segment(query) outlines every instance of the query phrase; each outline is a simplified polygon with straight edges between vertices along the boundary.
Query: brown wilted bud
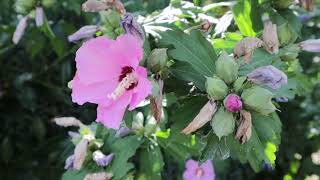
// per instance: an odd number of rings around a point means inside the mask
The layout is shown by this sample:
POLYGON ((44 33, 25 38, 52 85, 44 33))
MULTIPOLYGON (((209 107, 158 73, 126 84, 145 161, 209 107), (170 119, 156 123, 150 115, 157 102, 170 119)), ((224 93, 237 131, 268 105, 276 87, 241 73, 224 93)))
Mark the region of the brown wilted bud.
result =
POLYGON ((151 111, 153 116, 157 122, 158 123, 160 122, 162 113, 162 109, 163 93, 163 81, 164 80, 160 79, 158 81, 159 88, 159 92, 157 96, 155 98, 154 96, 150 99, 151 111))
POLYGON ((81 169, 83 164, 85 160, 87 155, 88 141, 89 140, 83 139, 76 145, 74 152, 74 157, 73 168, 77 170, 80 170, 81 169))
POLYGON ((84 178, 84 180, 107 180, 111 179, 113 175, 110 173, 102 172, 98 172, 100 173, 93 173, 87 174, 84 178))
POLYGON ((83 124, 80 122, 81 121, 73 117, 62 117, 60 118, 54 118, 53 121, 58 125, 64 127, 76 126, 80 126, 83 124))
POLYGON ((307 10, 309 11, 313 11, 315 4, 315 0, 299 0, 301 6, 307 10))
POLYGON ((213 27, 212 25, 213 24, 208 21, 209 20, 204 20, 198 27, 199 30, 204 33, 208 33, 207 34, 211 32, 213 27))
POLYGON ((104 2, 99 0, 88 0, 82 4, 82 10, 85 12, 97 12, 105 10, 111 7, 109 6, 104 2))
POLYGON ((217 109, 217 106, 215 102, 211 100, 210 100, 203 106, 199 113, 186 128, 182 130, 182 133, 186 134, 190 134, 190 133, 194 132, 203 126, 208 122, 211 120, 217 109))
POLYGON ((243 56, 244 56, 244 61, 245 63, 249 63, 251 60, 252 54, 255 49, 260 47, 263 45, 263 41, 258 38, 254 37, 247 37, 243 39, 235 46, 234 50, 234 54, 235 58, 239 58, 243 56))
POLYGON ((243 144, 249 140, 251 136, 252 132, 252 122, 251 113, 247 111, 243 110, 241 110, 240 113, 240 120, 238 128, 236 134, 236 139, 240 140, 242 144, 243 144))
POLYGON ((269 53, 278 53, 279 49, 279 41, 277 31, 277 25, 272 23, 270 20, 268 20, 264 22, 264 25, 263 36, 262 36, 265 48, 269 53))

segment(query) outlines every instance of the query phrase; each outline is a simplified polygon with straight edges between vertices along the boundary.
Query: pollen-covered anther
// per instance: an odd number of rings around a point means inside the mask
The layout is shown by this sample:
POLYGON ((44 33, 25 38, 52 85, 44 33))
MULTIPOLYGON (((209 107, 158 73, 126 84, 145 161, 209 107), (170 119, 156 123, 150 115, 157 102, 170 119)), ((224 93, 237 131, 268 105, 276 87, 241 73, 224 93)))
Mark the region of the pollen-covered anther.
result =
POLYGON ((138 82, 137 74, 133 71, 133 72, 126 74, 127 75, 123 78, 122 79, 116 88, 112 93, 107 95, 108 98, 114 100, 118 99, 120 97, 124 94, 126 90, 130 90, 137 86, 138 82))

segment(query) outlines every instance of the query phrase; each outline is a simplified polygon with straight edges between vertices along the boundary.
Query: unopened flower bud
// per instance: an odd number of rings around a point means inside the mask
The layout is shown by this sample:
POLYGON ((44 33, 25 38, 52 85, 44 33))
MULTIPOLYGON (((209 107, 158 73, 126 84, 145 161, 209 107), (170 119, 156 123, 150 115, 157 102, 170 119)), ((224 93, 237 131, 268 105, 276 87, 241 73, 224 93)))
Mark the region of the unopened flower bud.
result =
POLYGON ((231 84, 232 83, 237 79, 238 75, 238 71, 239 67, 238 65, 232 57, 228 56, 229 55, 225 52, 222 52, 215 64, 216 66, 216 72, 219 77, 224 80, 227 84, 231 84))
POLYGON ((83 164, 85 160, 87 155, 88 141, 89 140, 83 139, 76 145, 74 152, 74 161, 73 165, 74 169, 79 170, 81 169, 83 164))
POLYGON ((42 7, 41 6, 37 6, 36 9, 35 14, 36 12, 35 17, 36 26, 38 27, 42 26, 44 23, 44 12, 42 7))
POLYGON ((122 138, 120 137, 125 137, 126 136, 132 132, 132 130, 126 127, 119 127, 121 128, 116 131, 116 135, 114 136, 119 137, 122 138))
POLYGON ((221 100, 226 97, 226 96, 228 92, 228 88, 224 81, 219 78, 215 77, 211 78, 212 77, 207 77, 206 82, 206 89, 209 96, 211 98, 215 100, 221 100))
POLYGON ((236 134, 236 139, 240 140, 242 144, 248 141, 249 141, 250 138, 252 133, 252 120, 251 113, 249 111, 241 110, 240 112, 240 116, 239 125, 236 134))
POLYGON ((273 96, 273 94, 268 90, 259 86, 254 86, 252 87, 244 90, 241 96, 242 99, 245 106, 246 107, 253 110, 258 112, 264 115, 267 115, 275 111, 276 109, 271 100, 273 96))
POLYGON ((67 159, 66 158, 64 169, 67 170, 73 169, 74 159, 74 155, 69 156, 67 159))
POLYGON ((161 49, 156 49, 152 50, 147 60, 147 64, 149 69, 150 69, 154 72, 158 72, 165 68, 168 60, 167 52, 167 48, 159 48, 161 49))
POLYGON ((130 34, 137 38, 141 41, 141 44, 143 44, 145 37, 144 32, 141 26, 137 21, 133 14, 127 13, 124 17, 121 22, 121 26, 122 26, 126 33, 130 34))
POLYGON ((102 172, 98 172, 100 173, 90 173, 85 176, 83 180, 109 180, 111 179, 113 175, 110 173, 102 172))
POLYGON ((320 52, 320 39, 311 39, 307 40, 302 42, 301 41, 299 45, 302 50, 310 52, 320 52))
POLYGON ((182 133, 186 134, 190 134, 190 133, 194 132, 202 127, 208 122, 211 120, 217 109, 217 104, 213 101, 208 101, 202 108, 197 116, 189 123, 187 127, 183 129, 182 133))
POLYGON ((282 47, 283 46, 293 43, 294 42, 295 42, 298 36, 297 35, 289 25, 287 22, 285 23, 284 23, 278 26, 277 30, 278 34, 279 41, 282 47))
POLYGON ((315 4, 315 0, 299 0, 300 3, 302 7, 306 9, 308 11, 313 11, 315 4))
POLYGON ((106 3, 99 0, 88 0, 82 4, 82 10, 85 12, 97 12, 105 10, 111 7, 106 4, 106 3))
POLYGON ((278 89, 282 87, 280 86, 287 84, 288 81, 287 76, 287 75, 273 66, 271 65, 266 66, 260 67, 254 70, 247 75, 249 81, 253 82, 253 83, 261 85, 265 85, 273 89, 278 89))
POLYGON ((244 61, 245 63, 249 63, 251 60, 253 52, 255 49, 260 47, 263 45, 263 41, 258 38, 254 37, 247 37, 243 39, 235 46, 234 50, 234 54, 235 58, 239 58, 243 56, 244 56, 244 61))
POLYGON ((25 30, 28 24, 28 16, 26 16, 21 19, 20 20, 17 26, 16 27, 15 32, 14 32, 12 40, 14 44, 18 44, 21 39, 23 36, 25 32, 25 30))
POLYGON ((235 119, 232 113, 227 111, 222 107, 220 107, 213 117, 211 123, 212 128, 215 134, 218 136, 219 140, 224 136, 228 136, 229 134, 233 133, 235 126, 235 119))
POLYGON ((87 40, 94 37, 95 34, 98 30, 99 32, 99 27, 94 25, 89 25, 82 27, 77 31, 71 35, 68 36, 69 43, 70 42, 76 42, 80 40, 87 40))
POLYGON ((224 105, 226 109, 230 112, 237 112, 241 110, 242 108, 242 103, 241 99, 238 95, 234 94, 230 94, 225 98, 224 103, 224 105))
POLYGON ((279 49, 279 43, 277 31, 277 25, 272 23, 270 20, 266 20, 264 23, 263 38, 265 48, 268 52, 273 53, 278 53, 279 49))
POLYGON ((247 78, 246 76, 242 76, 244 77, 240 77, 234 82, 233 87, 236 92, 238 92, 242 89, 245 82, 246 82, 247 78))
POLYGON ((109 165, 112 160, 114 155, 112 154, 107 155, 103 154, 100 150, 98 150, 94 152, 93 155, 93 159, 96 163, 98 166, 105 167, 109 165))

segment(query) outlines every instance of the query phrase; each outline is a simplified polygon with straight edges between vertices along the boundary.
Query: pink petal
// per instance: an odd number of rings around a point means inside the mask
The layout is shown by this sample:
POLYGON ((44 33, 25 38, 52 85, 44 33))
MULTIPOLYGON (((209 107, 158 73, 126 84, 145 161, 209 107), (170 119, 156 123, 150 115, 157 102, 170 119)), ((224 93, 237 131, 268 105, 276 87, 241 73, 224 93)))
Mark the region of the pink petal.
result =
POLYGON ((215 174, 212 163, 209 159, 208 161, 207 161, 201 165, 201 168, 203 168, 204 172, 203 180, 214 180, 215 178, 215 174))
POLYGON ((139 64, 140 60, 142 60, 143 56, 143 50, 139 41, 137 38, 131 35, 127 34, 118 37, 116 41, 111 48, 111 52, 117 57, 117 63, 119 63, 122 67, 126 66, 130 66, 134 68, 135 69, 139 64))
POLYGON ((97 117, 96 121, 99 122, 101 122, 105 127, 115 129, 119 129, 120 125, 124 115, 124 113, 131 99, 131 94, 129 93, 127 93, 122 96, 116 101, 112 104, 108 106, 98 105, 97 112, 97 117))
POLYGON ((147 72, 145 68, 139 66, 136 70, 137 73, 139 78, 137 88, 136 86, 133 90, 133 92, 132 101, 131 99, 129 110, 131 110, 135 109, 137 105, 145 99, 146 99, 147 96, 151 94, 152 88, 151 82, 147 79, 147 72))
POLYGON ((118 55, 113 53, 111 48, 116 44, 113 40, 110 40, 105 37, 99 37, 90 40, 84 43, 78 50, 76 54, 77 72, 79 79, 83 84, 87 84, 99 82, 118 78, 121 72, 122 68, 119 63, 119 59, 118 55))
POLYGON ((117 80, 113 80, 102 82, 87 85, 82 83, 79 79, 77 73, 72 81, 72 92, 71 97, 72 95, 72 101, 79 104, 80 105, 82 105, 87 102, 104 105, 105 106, 109 105, 112 101, 107 98, 107 94, 109 94, 114 90, 118 83, 118 81, 117 80))
POLYGON ((195 175, 196 170, 198 167, 198 162, 190 159, 190 160, 187 161, 185 165, 186 168, 183 174, 183 180, 193 180, 197 179, 196 174, 195 175))

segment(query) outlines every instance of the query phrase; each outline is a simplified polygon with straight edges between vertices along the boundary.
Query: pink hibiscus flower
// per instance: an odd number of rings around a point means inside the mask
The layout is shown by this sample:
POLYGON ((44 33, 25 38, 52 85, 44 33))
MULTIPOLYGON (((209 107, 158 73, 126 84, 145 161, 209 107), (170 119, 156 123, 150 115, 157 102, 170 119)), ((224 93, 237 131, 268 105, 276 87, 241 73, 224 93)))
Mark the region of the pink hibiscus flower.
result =
POLYGON ((147 77, 147 70, 143 67, 139 66, 139 62, 143 56, 143 50, 138 39, 130 35, 121 35, 115 40, 111 40, 104 37, 100 37, 92 39, 84 43, 79 49, 76 54, 76 63, 77 71, 73 80, 72 81, 72 101, 81 105, 87 102, 98 104, 96 121, 103 123, 107 128, 119 129, 126 108, 129 106, 129 110, 132 110, 151 93, 151 84, 147 77))
POLYGON ((199 163, 196 161, 192 160, 188 160, 185 165, 186 169, 184 172, 183 177, 184 180, 214 180, 215 178, 215 173, 213 167, 212 162, 209 160, 199 166, 199 163))

